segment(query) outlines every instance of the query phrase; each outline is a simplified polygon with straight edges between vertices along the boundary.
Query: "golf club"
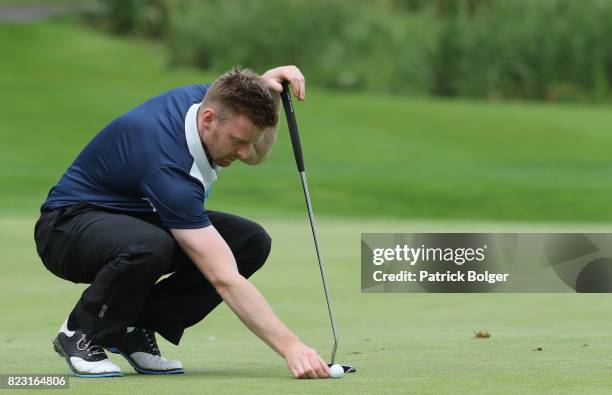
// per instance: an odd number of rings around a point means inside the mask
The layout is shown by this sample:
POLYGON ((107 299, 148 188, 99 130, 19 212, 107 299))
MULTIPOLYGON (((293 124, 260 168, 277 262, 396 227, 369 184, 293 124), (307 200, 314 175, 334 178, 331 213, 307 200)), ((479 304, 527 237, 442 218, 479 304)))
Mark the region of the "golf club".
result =
MULTIPOLYGON (((326 275, 323 265, 319 244, 314 215, 312 207, 306 177, 302 152, 294 109, 290 95, 288 82, 284 82, 281 96, 289 130, 296 163, 300 176, 304 193, 317 256, 321 276, 331 325, 334 339, 333 349, 332 349, 330 366, 335 363, 335 358, 338 345, 338 340, 335 320, 331 304, 330 299, 326 275)), ((354 367, 349 365, 342 365, 343 369, 345 373, 351 373, 356 371, 354 367)))

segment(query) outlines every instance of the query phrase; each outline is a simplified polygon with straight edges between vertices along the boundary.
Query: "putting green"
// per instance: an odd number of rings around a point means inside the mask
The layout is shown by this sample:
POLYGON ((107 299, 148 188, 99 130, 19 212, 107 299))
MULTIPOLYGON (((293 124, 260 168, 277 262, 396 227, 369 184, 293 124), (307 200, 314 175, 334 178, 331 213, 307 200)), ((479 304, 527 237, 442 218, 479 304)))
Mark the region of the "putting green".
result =
MULTIPOLYGON (((612 299, 609 295, 429 294, 360 294, 359 232, 394 231, 477 230, 527 231, 566 230, 555 226, 535 226, 504 224, 458 224, 376 221, 349 221, 320 218, 320 234, 340 335, 339 362, 355 364, 359 371, 340 380, 302 381, 291 379, 282 359, 251 334, 227 308, 222 306, 203 322, 188 330, 180 346, 175 347, 162 340, 160 345, 165 355, 183 361, 187 374, 179 376, 145 376, 133 374, 127 362, 113 356, 128 376, 111 379, 70 379, 71 390, 92 393, 313 393, 534 393, 609 393, 611 387, 612 321, 612 299), (492 334, 489 339, 472 339, 473 331, 486 330, 492 334)), ((8 373, 65 373, 68 367, 51 349, 51 340, 83 288, 56 278, 46 271, 36 256, 32 239, 33 217, 0 218, 0 248, 4 270, 0 282, 1 346, 0 371, 8 373)), ((319 350, 325 358, 329 358, 331 335, 308 223, 304 216, 285 220, 257 218, 273 237, 273 251, 268 263, 252 278, 279 316, 306 342, 319 350)), ((568 228, 583 230, 611 230, 583 225, 568 228)))

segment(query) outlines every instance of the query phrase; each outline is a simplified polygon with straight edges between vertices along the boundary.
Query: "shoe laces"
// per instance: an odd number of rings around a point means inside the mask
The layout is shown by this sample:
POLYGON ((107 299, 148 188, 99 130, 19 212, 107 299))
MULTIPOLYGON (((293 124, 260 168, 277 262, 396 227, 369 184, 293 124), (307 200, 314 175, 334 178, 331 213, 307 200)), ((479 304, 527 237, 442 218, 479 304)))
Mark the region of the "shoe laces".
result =
POLYGON ((155 337, 154 332, 144 328, 141 329, 141 330, 145 337, 149 346, 151 349, 153 354, 158 355, 160 356, 161 354, 156 341, 155 337))
POLYGON ((77 341, 76 345, 78 350, 83 351, 87 351, 89 356, 91 356, 99 354, 105 354, 105 353, 102 347, 96 345, 92 345, 90 339, 87 339, 87 335, 83 333, 82 335, 81 333, 81 338, 77 341))

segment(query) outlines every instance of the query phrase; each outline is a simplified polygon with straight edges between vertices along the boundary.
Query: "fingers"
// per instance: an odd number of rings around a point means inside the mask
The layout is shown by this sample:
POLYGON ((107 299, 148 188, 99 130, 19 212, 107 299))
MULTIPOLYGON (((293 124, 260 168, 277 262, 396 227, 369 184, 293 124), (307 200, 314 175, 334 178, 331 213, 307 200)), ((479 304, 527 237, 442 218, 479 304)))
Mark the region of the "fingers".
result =
POLYGON ((288 366, 291 373, 294 378, 299 379, 306 378, 306 371, 299 357, 293 360, 288 360, 288 366))
POLYGON ((318 378, 317 372, 315 370, 312 366, 309 360, 305 360, 304 363, 305 375, 307 378, 314 379, 318 378))
POLYGON ((275 80, 268 80, 267 82, 269 88, 278 93, 280 93, 283 91, 283 87, 282 84, 275 80))
POLYGON ((267 81, 269 87, 278 93, 282 92, 282 82, 286 81, 290 83, 294 96, 301 101, 305 99, 306 89, 304 76, 296 66, 284 66, 269 70, 261 76, 267 81))
POLYGON ((298 100, 303 101, 305 98, 305 80, 302 78, 294 78, 290 81, 292 86, 294 95, 298 100))
POLYGON ((299 356, 299 357, 290 368, 290 370, 294 378, 301 379, 320 379, 329 378, 330 374, 328 366, 314 350, 310 350, 299 356))
POLYGON ((311 362, 311 365, 318 378, 327 378, 330 376, 329 371, 329 369, 325 363, 317 354, 313 359, 315 360, 311 362))
POLYGON ((315 377, 310 377, 309 371, 310 369, 302 362, 304 361, 299 361, 298 363, 297 361, 295 368, 292 369, 292 373, 294 377, 295 378, 300 379, 304 379, 313 378, 315 377))
POLYGON ((297 379, 302 379, 315 378, 317 377, 311 377, 312 373, 312 369, 310 369, 307 365, 307 361, 298 361, 295 366, 291 370, 293 377, 297 379))
POLYGON ((296 368, 295 371, 294 378, 298 379, 302 379, 305 378, 304 375, 304 371, 303 367, 298 367, 300 368, 296 368))
POLYGON ((294 95, 297 99, 301 101, 305 99, 306 90, 305 87, 305 79, 301 72, 297 67, 293 66, 288 66, 286 72, 285 79, 290 82, 293 90, 294 95))

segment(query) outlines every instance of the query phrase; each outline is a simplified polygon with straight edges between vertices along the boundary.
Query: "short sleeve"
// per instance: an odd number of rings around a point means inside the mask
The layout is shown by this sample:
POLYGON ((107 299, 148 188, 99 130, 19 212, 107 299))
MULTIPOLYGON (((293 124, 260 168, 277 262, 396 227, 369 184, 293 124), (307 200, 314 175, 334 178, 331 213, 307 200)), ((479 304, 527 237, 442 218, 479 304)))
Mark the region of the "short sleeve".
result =
POLYGON ((141 188, 155 210, 159 213, 162 223, 169 228, 190 229, 202 228, 211 224, 204 208, 205 196, 204 188, 200 182, 182 169, 170 166, 160 168, 148 174, 141 182, 141 188))

